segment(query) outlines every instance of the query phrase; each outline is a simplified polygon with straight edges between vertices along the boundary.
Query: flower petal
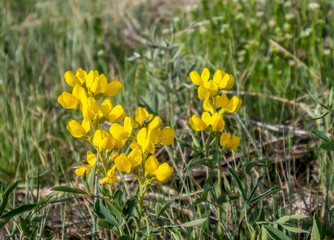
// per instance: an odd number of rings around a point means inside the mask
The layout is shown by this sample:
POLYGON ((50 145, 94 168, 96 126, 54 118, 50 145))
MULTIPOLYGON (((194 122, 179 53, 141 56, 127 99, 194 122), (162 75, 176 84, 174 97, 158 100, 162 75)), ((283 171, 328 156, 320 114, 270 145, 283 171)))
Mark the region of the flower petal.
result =
POLYGON ((203 86, 205 85, 201 85, 200 87, 199 85, 198 92, 198 97, 201 101, 202 100, 206 99, 210 97, 210 91, 203 86))
POLYGON ((208 69, 206 68, 205 67, 201 74, 201 78, 203 82, 204 82, 208 81, 210 77, 210 73, 208 69))
POLYGON ((162 182, 166 180, 166 179, 170 177, 173 172, 173 168, 167 163, 160 164, 158 168, 154 173, 158 181, 162 182))
POLYGON ((201 77, 197 71, 192 71, 189 75, 191 79, 191 80, 196 86, 200 86, 203 82, 201 78, 201 77))
POLYGON ((116 96, 119 92, 122 87, 122 85, 119 81, 115 80, 113 80, 108 84, 107 85, 105 89, 104 94, 108 96, 116 96))
POLYGON ((72 87, 76 86, 78 84, 80 85, 81 83, 77 78, 71 71, 67 71, 66 73, 65 71, 64 77, 66 81, 67 84, 72 87))
POLYGON ((76 108, 79 104, 80 103, 78 99, 70 93, 69 93, 65 91, 57 98, 58 103, 63 107, 67 109, 72 109, 76 108))
POLYGON ((96 155, 94 154, 90 151, 88 151, 87 154, 87 160, 88 164, 92 167, 94 166, 97 160, 96 155))
POLYGON ((73 137, 79 138, 86 135, 87 133, 81 124, 81 123, 75 120, 71 120, 67 125, 66 127, 73 137))
POLYGON ((165 145, 167 146, 173 143, 175 136, 175 132, 171 127, 167 126, 161 131, 160 137, 158 141, 161 145, 165 145))
POLYGON ((157 159, 153 156, 153 155, 149 157, 145 162, 145 176, 149 174, 153 174, 157 169, 159 165, 159 163, 157 159))

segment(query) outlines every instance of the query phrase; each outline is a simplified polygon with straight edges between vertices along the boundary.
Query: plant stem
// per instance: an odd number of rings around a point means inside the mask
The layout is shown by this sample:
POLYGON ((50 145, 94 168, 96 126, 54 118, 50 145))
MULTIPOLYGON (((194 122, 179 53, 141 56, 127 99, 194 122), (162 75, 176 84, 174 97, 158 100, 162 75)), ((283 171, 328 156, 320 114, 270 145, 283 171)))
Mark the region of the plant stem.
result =
POLYGON ((237 239, 239 240, 240 238, 240 232, 242 223, 246 216, 256 205, 256 203, 253 203, 251 207, 247 210, 247 213, 243 216, 238 225, 237 235, 237 239))
MULTIPOLYGON (((221 155, 219 151, 219 138, 217 137, 216 145, 218 153, 218 157, 217 155, 218 161, 217 160, 218 168, 218 184, 219 188, 218 195, 219 193, 218 199, 222 194, 222 188, 221 173, 222 169, 221 168, 221 161, 220 157, 221 155)), ((218 228, 219 236, 222 237, 223 235, 223 230, 221 226, 220 222, 222 222, 222 209, 220 205, 221 204, 217 204, 218 212, 218 228)))

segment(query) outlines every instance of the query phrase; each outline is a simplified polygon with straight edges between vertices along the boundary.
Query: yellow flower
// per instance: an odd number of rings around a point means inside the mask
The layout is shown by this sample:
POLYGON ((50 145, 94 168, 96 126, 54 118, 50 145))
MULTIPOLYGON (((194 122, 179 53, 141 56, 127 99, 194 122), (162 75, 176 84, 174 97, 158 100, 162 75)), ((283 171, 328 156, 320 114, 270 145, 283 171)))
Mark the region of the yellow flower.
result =
POLYGON ((98 71, 93 71, 91 70, 88 75, 87 77, 86 86, 91 92, 94 95, 101 93, 107 96, 116 96, 119 92, 122 86, 122 85, 119 81, 115 80, 113 80, 109 83, 104 74, 99 74, 98 71))
POLYGON ((149 117, 149 115, 146 109, 141 107, 138 107, 138 108, 135 115, 135 120, 138 124, 142 126, 145 120, 147 120, 149 117))
POLYGON ((199 86, 198 89, 198 97, 200 100, 204 100, 210 97, 210 96, 214 96, 217 92, 218 91, 218 87, 215 81, 211 80, 209 80, 210 76, 210 73, 208 69, 206 67, 202 72, 201 77, 196 71, 192 71, 189 75, 193 83, 197 86, 199 86))
POLYGON ((224 72, 220 70, 217 70, 214 75, 213 78, 213 80, 217 85, 219 89, 225 89, 227 90, 232 88, 234 84, 234 77, 231 75, 224 72))
POLYGON ((152 155, 145 161, 145 176, 147 176, 149 174, 154 174, 154 173, 157 169, 159 165, 159 163, 157 159, 152 155))
POLYGON ((124 153, 121 153, 115 160, 115 165, 119 172, 125 172, 130 173, 133 168, 131 161, 128 158, 124 153))
POLYGON ((76 74, 77 79, 79 80, 81 84, 85 83, 87 78, 87 74, 82 68, 78 68, 76 74))
POLYGON ((205 99, 203 103, 203 109, 208 112, 213 112, 214 108, 213 107, 212 101, 211 103, 210 99, 205 99))
POLYGON ((72 93, 72 95, 76 97, 81 103, 82 104, 87 102, 87 95, 85 90, 81 85, 77 85, 73 88, 72 93))
POLYGON ((87 125, 87 121, 84 120, 82 125, 80 122, 79 122, 75 120, 71 120, 67 125, 66 127, 73 137, 79 138, 85 136, 88 132, 90 129, 90 128, 89 121, 87 125))
POLYGON ((105 184, 103 183, 110 182, 108 183, 113 184, 115 182, 119 182, 118 177, 117 179, 116 173, 114 169, 115 169, 115 165, 112 169, 108 170, 107 175, 107 176, 103 178, 100 182, 100 184, 105 184))
POLYGON ((159 164, 158 160, 152 155, 146 160, 145 165, 145 176, 147 176, 149 174, 155 176, 156 180, 161 182, 165 181, 168 177, 170 177, 173 172, 173 168, 167 163, 159 164))
POLYGON ((86 101, 82 103, 82 109, 81 107, 82 113, 84 118, 89 119, 98 119, 102 117, 103 115, 97 102, 95 98, 91 97, 89 97, 86 101))
POLYGON ((102 103, 100 107, 100 109, 103 115, 112 123, 114 123, 122 121, 125 116, 125 112, 122 106, 120 105, 118 105, 114 107, 113 106, 110 99, 105 99, 102 103))
POLYGON ((231 113, 237 112, 239 110, 242 103, 242 100, 237 97, 238 96, 233 96, 229 101, 225 109, 223 107, 223 111, 224 110, 231 113))
POLYGON ((197 131, 201 131, 205 130, 208 126, 202 119, 195 115, 193 115, 189 120, 188 119, 189 123, 193 130, 197 131))
POLYGON ((220 145, 224 147, 226 146, 228 149, 233 150, 234 150, 239 146, 240 142, 240 138, 236 136, 232 136, 232 138, 230 133, 228 133, 225 132, 221 135, 220 140, 220 145))
POLYGON ((164 181, 168 178, 170 177, 173 172, 173 168, 167 163, 164 163, 160 165, 159 166, 155 171, 154 174, 159 182, 163 182, 164 181))
POLYGON ((80 85, 81 83, 77 77, 70 71, 66 71, 68 72, 65 72, 64 77, 67 84, 72 87, 76 86, 78 84, 80 85))
POLYGON ((97 160, 96 156, 90 151, 88 151, 87 154, 87 160, 88 164, 82 164, 81 163, 82 167, 80 167, 75 170, 75 174, 79 176, 82 176, 86 171, 86 175, 88 175, 90 172, 92 168, 95 164, 97 160))
POLYGON ((215 100, 215 107, 217 108, 221 108, 226 109, 227 106, 229 102, 229 100, 226 94, 220 94, 222 95, 218 95, 215 100))
POLYGON ((132 169, 138 166, 142 161, 142 156, 140 150, 138 148, 134 148, 128 155, 128 158, 132 165, 132 169))
POLYGON ((173 172, 173 168, 167 163, 159 164, 158 160, 152 155, 145 161, 145 176, 147 176, 149 174, 155 176, 156 180, 161 182, 165 181, 168 177, 170 177, 173 172))
POLYGON ((122 85, 119 81, 115 80, 112 80, 111 82, 107 84, 103 93, 108 96, 113 97, 111 96, 116 96, 119 92, 122 87, 122 85))
POLYGON ((224 128, 225 124, 225 122, 223 118, 223 115, 219 113, 214 113, 211 118, 211 122, 212 130, 216 132, 219 131, 217 132, 222 132, 224 128))
POLYGON ((131 135, 132 129, 132 119, 129 117, 125 117, 124 122, 124 127, 117 123, 112 124, 112 125, 109 130, 109 131, 115 139, 120 141, 124 140, 128 140, 131 135))
POLYGON ((91 70, 88 74, 86 83, 86 87, 90 90, 93 95, 95 95, 104 91, 105 87, 107 84, 107 80, 103 74, 99 75, 98 71, 94 70, 96 71, 91 70))
POLYGON ((138 132, 137 137, 137 142, 139 146, 141 146, 143 152, 149 152, 152 154, 154 154, 155 150, 155 145, 154 147, 153 141, 147 129, 148 128, 143 128, 138 132))
POLYGON ((65 91, 57 98, 58 103, 62 105, 62 107, 66 108, 67 109, 73 109, 77 107, 79 105, 80 101, 73 95, 72 94, 65 91))
POLYGON ((157 141, 159 144, 167 146, 171 144, 174 140, 175 136, 175 132, 171 127, 167 126, 160 132, 160 134, 157 141))
POLYGON ((112 135, 104 130, 97 130, 94 135, 93 140, 93 145, 99 149, 100 150, 106 150, 104 149, 112 150, 114 146, 113 141, 113 139, 112 135))
POLYGON ((159 128, 160 127, 162 122, 160 117, 159 116, 155 116, 153 120, 149 123, 148 128, 152 130, 155 129, 159 128))

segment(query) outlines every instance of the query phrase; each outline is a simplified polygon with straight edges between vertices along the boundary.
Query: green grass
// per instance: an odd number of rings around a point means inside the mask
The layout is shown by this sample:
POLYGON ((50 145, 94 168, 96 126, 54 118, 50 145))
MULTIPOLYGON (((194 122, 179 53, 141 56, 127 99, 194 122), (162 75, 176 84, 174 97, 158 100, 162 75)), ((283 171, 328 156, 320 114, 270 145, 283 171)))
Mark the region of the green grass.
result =
MULTIPOLYGON (((68 70, 75 71, 79 66, 86 70, 95 69, 122 82, 123 88, 115 101, 125 106, 127 113, 133 113, 138 104, 147 107, 176 129, 178 139, 193 145, 186 119, 201 108, 201 103, 196 97, 196 91, 188 76, 191 70, 201 71, 206 66, 212 71, 220 69, 235 75, 236 83, 232 91, 243 100, 243 105, 238 115, 226 119, 229 130, 242 136, 242 143, 235 159, 227 155, 230 165, 243 177, 245 176, 244 167, 251 162, 265 159, 270 160, 265 167, 255 167, 247 179, 243 179, 249 191, 259 175, 265 175, 261 192, 275 186, 283 187, 283 191, 262 203, 269 219, 274 220, 281 216, 294 214, 297 210, 311 217, 316 213, 327 226, 334 226, 333 212, 334 170, 333 154, 318 148, 318 139, 313 137, 311 131, 315 129, 331 132, 333 124, 333 112, 318 120, 311 120, 325 112, 309 94, 314 94, 324 104, 328 102, 329 89, 333 87, 334 25, 333 18, 334 4, 329 0, 317 0, 318 8, 308 0, 288 1, 275 0, 249 1, 216 0, 183 2, 175 1, 139 1, 135 3, 131 1, 24 1, 0 1, 0 179, 8 184, 20 179, 19 187, 24 190, 23 200, 12 196, 12 206, 36 202, 40 199, 39 190, 64 183, 76 186, 73 168, 83 159, 88 144, 73 138, 66 129, 67 122, 72 118, 79 119, 79 111, 65 111, 55 100, 67 86, 62 75, 68 70)), ((167 211, 177 224, 208 216, 208 209, 197 207, 189 203, 190 195, 197 198, 203 190, 204 175, 196 177, 190 175, 183 169, 191 159, 190 150, 175 142, 169 154, 163 152, 158 157, 164 161, 172 156, 174 165, 179 165, 175 178, 166 184, 172 191, 156 186, 151 189, 165 199, 177 199, 167 211)), ((184 236, 207 239, 208 226, 182 230, 184 236)), ((73 221, 66 212, 71 211, 71 205, 66 203, 57 209, 58 221, 63 218, 63 230, 69 234, 64 223, 73 221)), ((236 228, 239 221, 233 211, 240 211, 238 202, 227 210, 226 220, 231 217, 228 228, 236 228)), ((85 205, 78 213, 88 226, 93 223, 85 205)), ((249 218, 254 219, 262 206, 256 206, 249 218)), ((152 198, 149 206, 152 210, 160 198, 152 198)), ((133 189, 132 183, 124 183, 126 189, 133 189)), ((226 163, 224 171, 230 181, 226 163)), ((51 219, 47 211, 45 221, 51 219)), ((304 226, 310 226, 311 222, 304 222, 304 226)))

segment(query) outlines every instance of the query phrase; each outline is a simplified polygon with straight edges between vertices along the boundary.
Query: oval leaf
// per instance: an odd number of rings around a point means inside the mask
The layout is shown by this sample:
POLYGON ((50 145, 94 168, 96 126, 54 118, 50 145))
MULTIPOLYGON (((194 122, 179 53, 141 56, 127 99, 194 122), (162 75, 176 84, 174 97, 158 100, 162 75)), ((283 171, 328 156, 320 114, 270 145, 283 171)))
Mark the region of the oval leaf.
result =
POLYGON ((192 221, 191 221, 180 226, 188 227, 192 227, 201 225, 208 220, 206 219, 208 218, 201 218, 203 219, 199 219, 192 221))

